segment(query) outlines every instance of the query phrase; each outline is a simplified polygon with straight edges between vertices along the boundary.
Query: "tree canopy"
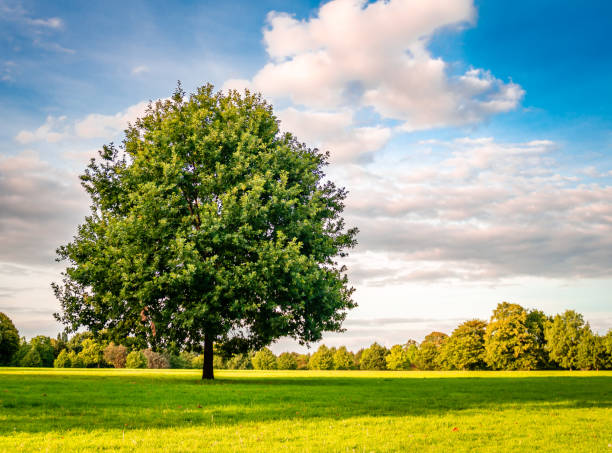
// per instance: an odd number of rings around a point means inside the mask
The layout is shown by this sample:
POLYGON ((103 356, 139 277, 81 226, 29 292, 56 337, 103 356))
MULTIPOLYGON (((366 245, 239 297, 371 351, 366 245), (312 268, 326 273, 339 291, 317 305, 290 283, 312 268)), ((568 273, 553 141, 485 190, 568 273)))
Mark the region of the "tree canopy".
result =
POLYGON ((179 86, 171 99, 151 103, 145 115, 128 128, 122 146, 106 145, 80 178, 91 199, 91 210, 71 243, 58 248, 58 259, 68 263, 61 283, 52 285, 63 310, 55 316, 73 331, 84 326, 95 333, 106 329, 111 340, 134 336, 143 339, 154 348, 174 343, 193 349, 204 348, 203 378, 212 378, 213 342, 226 354, 261 348, 281 336, 290 336, 306 344, 320 339, 323 331, 339 331, 347 311, 355 306, 344 268, 336 260, 356 244, 356 229, 346 228, 342 215, 346 191, 325 178, 328 155, 307 147, 289 133, 281 134, 271 106, 255 93, 215 92, 209 84, 187 97, 179 86))
POLYGON ((0 311, 0 365, 8 365, 19 348, 20 340, 18 331, 10 318, 0 311))

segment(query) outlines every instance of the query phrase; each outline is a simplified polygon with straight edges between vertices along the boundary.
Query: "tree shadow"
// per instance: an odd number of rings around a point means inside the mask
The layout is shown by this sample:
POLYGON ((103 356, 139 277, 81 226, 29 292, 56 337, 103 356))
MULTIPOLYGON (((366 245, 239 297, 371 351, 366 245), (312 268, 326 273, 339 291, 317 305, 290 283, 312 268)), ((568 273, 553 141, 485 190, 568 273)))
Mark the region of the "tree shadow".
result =
POLYGON ((153 375, 60 375, 48 374, 43 376, 3 374, 0 380, 0 407, 4 420, 0 425, 0 434, 99 429, 108 430, 230 425, 245 422, 262 422, 279 420, 344 419, 363 416, 386 417, 421 416, 439 416, 450 412, 503 410, 508 407, 531 411, 597 407, 612 408, 612 376, 482 377, 407 377, 319 377, 273 378, 249 377, 224 378, 211 382, 194 381, 192 374, 160 378, 153 375))

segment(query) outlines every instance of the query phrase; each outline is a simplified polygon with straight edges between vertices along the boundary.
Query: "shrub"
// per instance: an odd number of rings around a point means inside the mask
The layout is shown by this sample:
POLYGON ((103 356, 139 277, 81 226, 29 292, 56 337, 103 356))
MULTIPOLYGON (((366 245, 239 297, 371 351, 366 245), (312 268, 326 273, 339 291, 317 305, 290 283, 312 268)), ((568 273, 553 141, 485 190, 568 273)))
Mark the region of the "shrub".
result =
POLYGON ((204 360, 204 356, 201 354, 196 356, 192 359, 192 360, 191 364, 193 369, 203 369, 204 360))
POLYGON ((225 369, 226 367, 225 359, 221 356, 217 355, 214 355, 213 358, 213 368, 216 369, 225 369))
POLYGON ((261 370, 268 370, 277 369, 277 359, 276 357, 269 348, 263 348, 256 353, 253 357, 252 361, 254 369, 261 370))
POLYGON ((60 352, 55 360, 53 366, 56 368, 70 368, 72 365, 71 360, 69 354, 66 349, 65 349, 60 352))
POLYGON ((126 362, 126 367, 129 368, 139 369, 140 368, 147 368, 147 359, 144 354, 140 351, 132 351, 127 355, 126 362))
POLYGON ((108 363, 113 365, 116 368, 125 368, 126 364, 127 354, 127 348, 122 345, 116 345, 112 342, 104 349, 103 354, 104 360, 108 363))
POLYGON ((293 370, 297 369, 297 360, 293 353, 286 352, 281 354, 280 354, 277 360, 277 366, 279 370, 293 370))
POLYGON ((150 349, 146 349, 142 352, 146 358, 147 362, 147 368, 154 369, 164 369, 169 368, 169 361, 167 357, 150 349))

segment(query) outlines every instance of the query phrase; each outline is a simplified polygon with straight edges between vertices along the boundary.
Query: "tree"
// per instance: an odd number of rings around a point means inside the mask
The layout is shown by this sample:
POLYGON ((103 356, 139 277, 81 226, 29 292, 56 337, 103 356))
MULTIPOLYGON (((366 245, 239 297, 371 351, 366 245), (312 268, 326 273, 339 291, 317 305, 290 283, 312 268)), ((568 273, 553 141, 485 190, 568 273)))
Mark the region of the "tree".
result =
POLYGON ((334 369, 339 370, 347 370, 352 369, 355 367, 353 354, 344 346, 339 347, 333 355, 333 359, 334 369))
POLYGON ((30 346, 27 351, 23 357, 20 361, 19 365, 23 367, 43 367, 44 365, 40 355, 37 349, 30 346))
POLYGON ((439 359, 440 350, 445 342, 448 338, 448 335, 444 333, 435 331, 425 336, 419 347, 415 362, 418 369, 425 370, 434 370, 440 368, 439 359))
POLYGON ((14 354, 18 351, 20 342, 18 331, 9 317, 0 311, 0 366, 11 364, 14 354))
POLYGON ((297 369, 300 370, 304 370, 308 369, 309 359, 310 361, 310 355, 308 354, 298 354, 296 358, 297 364, 297 369))
POLYGON ((67 350, 63 349, 58 355, 54 361, 53 366, 56 368, 68 368, 72 367, 72 364, 70 356, 67 350))
POLYGON ((484 338, 487 324, 486 321, 476 319, 465 322, 459 325, 444 344, 440 350, 440 355, 438 360, 442 368, 464 370, 482 369, 486 367, 485 358, 486 354, 484 342, 484 338))
POLYGON ((147 368, 147 359, 141 351, 133 351, 128 354, 126 361, 126 368, 133 368, 137 369, 142 368, 147 368))
POLYGON ((226 365, 228 369, 244 370, 249 369, 253 369, 252 360, 253 353, 240 353, 234 355, 228 360, 226 365))
POLYGON ((31 348, 37 352, 41 360, 41 367, 52 367, 55 357, 55 350, 51 338, 46 336, 39 335, 31 339, 29 344, 31 348))
POLYGON ((82 363, 84 367, 90 368, 93 367, 100 367, 105 365, 106 363, 104 360, 104 350, 103 346, 99 343, 92 339, 88 338, 82 342, 82 350, 78 353, 78 357, 82 363))
POLYGON ((81 180, 91 198, 92 208, 72 242, 58 249, 58 259, 68 262, 61 283, 52 285, 63 310, 55 316, 72 331, 84 326, 95 333, 107 328, 111 339, 133 335, 144 339, 155 349, 172 342, 190 349, 204 348, 203 378, 213 379, 213 343, 221 344, 225 355, 261 348, 282 336, 290 336, 305 344, 319 340, 323 331, 339 331, 348 309, 355 307, 344 267, 335 261, 356 244, 356 229, 347 229, 341 216, 347 191, 324 178, 328 155, 306 147, 290 134, 281 134, 271 107, 259 95, 234 91, 214 93, 211 85, 203 86, 187 98, 179 85, 171 99, 150 105, 145 115, 128 128, 122 146, 104 145, 97 160, 92 160, 81 180))
POLYGON ((612 366, 610 358, 606 352, 606 347, 604 341, 604 337, 594 334, 591 330, 589 325, 587 324, 583 333, 577 349, 577 367, 586 370, 596 370, 605 369, 612 366))
POLYGON ((310 358, 308 366, 309 369, 318 370, 330 370, 334 369, 334 354, 326 345, 322 344, 314 354, 310 358))
POLYGON ((410 369, 412 362, 410 357, 409 346, 405 345, 400 345, 399 344, 392 346, 389 353, 385 358, 387 365, 387 369, 392 370, 406 370, 410 369))
POLYGON ((297 369, 297 360, 293 353, 286 352, 280 354, 277 360, 278 368, 280 370, 293 370, 297 369))
POLYGON ((103 357, 106 362, 112 364, 116 368, 125 368, 126 364, 127 354, 127 348, 122 345, 115 345, 112 341, 103 351, 103 357))
POLYGON ((252 357, 252 362, 254 369, 259 370, 272 370, 277 369, 277 359, 273 352, 268 348, 262 348, 252 357))
POLYGON ((568 310, 561 314, 557 314, 547 326, 545 330, 545 334, 547 342, 547 348, 550 354, 550 358, 562 367, 570 370, 578 368, 578 347, 586 330, 584 320, 582 315, 572 310, 568 310))
POLYGON ((384 347, 375 342, 368 348, 364 350, 361 356, 360 365, 360 369, 365 370, 385 370, 387 365, 385 357, 389 351, 384 347))
POLYGON ((535 369, 538 364, 538 345, 529 328, 528 317, 529 312, 519 305, 506 302, 501 302, 495 309, 486 330, 485 337, 485 349, 486 353, 485 360, 490 367, 496 370, 528 370, 535 369))

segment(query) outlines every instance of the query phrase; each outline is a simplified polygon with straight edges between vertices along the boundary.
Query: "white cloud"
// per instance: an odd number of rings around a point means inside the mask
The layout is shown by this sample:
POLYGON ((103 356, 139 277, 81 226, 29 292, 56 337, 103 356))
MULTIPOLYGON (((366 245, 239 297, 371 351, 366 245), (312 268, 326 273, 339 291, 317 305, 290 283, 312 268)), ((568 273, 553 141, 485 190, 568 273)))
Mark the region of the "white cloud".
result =
POLYGON ((269 13, 268 26, 264 31, 264 41, 270 60, 250 81, 229 80, 224 87, 251 87, 274 99, 290 99, 294 104, 316 110, 373 108, 382 117, 402 121, 404 131, 444 126, 454 126, 479 122, 492 115, 513 109, 520 103, 524 93, 520 86, 511 82, 504 83, 483 69, 471 69, 459 76, 450 76, 446 62, 431 55, 427 49, 428 41, 435 31, 443 27, 458 27, 474 21, 475 11, 471 0, 439 0, 406 2, 395 0, 367 3, 363 0, 332 0, 321 7, 315 17, 300 21, 285 13, 269 13))
POLYGON ((146 73, 150 71, 149 67, 145 65, 141 65, 134 67, 131 71, 133 75, 138 75, 146 73))
POLYGON ((27 144, 38 142, 56 143, 62 141, 72 139, 93 139, 97 138, 111 140, 127 128, 129 122, 134 122, 137 118, 142 116, 147 108, 148 102, 142 102, 133 105, 122 111, 112 115, 98 114, 89 114, 84 118, 70 123, 65 116, 55 117, 49 115, 43 125, 34 130, 22 130, 15 136, 15 140, 21 144, 27 144))

